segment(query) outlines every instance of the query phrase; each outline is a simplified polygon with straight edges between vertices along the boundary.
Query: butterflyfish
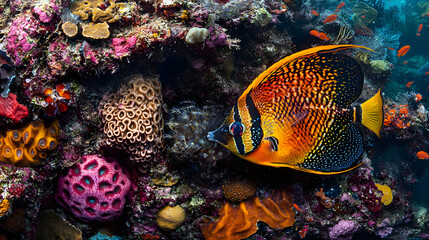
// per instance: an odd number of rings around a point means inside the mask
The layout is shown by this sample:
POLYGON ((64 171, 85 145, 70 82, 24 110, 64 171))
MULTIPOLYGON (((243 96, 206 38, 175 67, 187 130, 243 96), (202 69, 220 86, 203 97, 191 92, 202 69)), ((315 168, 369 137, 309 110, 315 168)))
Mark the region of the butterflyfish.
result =
POLYGON ((242 94, 221 126, 217 129, 208 133, 208 139, 222 145, 241 158, 257 164, 275 167, 287 167, 302 171, 319 174, 336 174, 348 171, 359 166, 358 160, 364 151, 364 140, 361 132, 355 123, 359 123, 371 130, 379 137, 383 121, 382 99, 380 91, 364 103, 351 106, 361 93, 363 88, 364 74, 359 64, 351 57, 337 52, 352 48, 360 48, 371 49, 355 45, 326 45, 312 48, 295 53, 281 60, 270 67, 257 77, 242 94))

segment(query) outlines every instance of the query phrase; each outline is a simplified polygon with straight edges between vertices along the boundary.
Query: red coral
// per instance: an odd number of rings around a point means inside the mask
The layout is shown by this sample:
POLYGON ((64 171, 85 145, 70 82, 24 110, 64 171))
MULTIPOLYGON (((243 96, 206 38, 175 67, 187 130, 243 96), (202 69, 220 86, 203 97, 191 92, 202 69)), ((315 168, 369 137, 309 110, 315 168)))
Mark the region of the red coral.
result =
POLYGON ((28 116, 28 111, 27 107, 18 103, 16 99, 17 97, 14 93, 10 93, 8 97, 4 98, 0 97, 0 116, 8 117, 8 118, 12 119, 14 123, 16 123, 27 116, 28 116))

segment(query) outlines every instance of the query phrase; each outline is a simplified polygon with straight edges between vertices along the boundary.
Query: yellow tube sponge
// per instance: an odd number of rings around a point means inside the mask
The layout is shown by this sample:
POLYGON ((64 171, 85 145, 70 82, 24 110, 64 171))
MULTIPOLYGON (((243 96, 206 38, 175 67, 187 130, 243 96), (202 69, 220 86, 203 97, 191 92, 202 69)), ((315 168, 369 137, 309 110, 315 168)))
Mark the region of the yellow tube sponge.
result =
POLYGON ((1 134, 0 132, 0 161, 20 167, 32 167, 38 165, 47 156, 47 152, 54 150, 58 146, 59 130, 58 120, 48 124, 43 124, 41 121, 37 120, 31 123, 25 128, 18 130, 11 130, 1 134))
POLYGON ((381 201, 383 204, 387 206, 388 205, 392 202, 393 198, 393 196, 392 191, 390 187, 386 185, 382 185, 377 183, 375 184, 378 189, 379 190, 383 192, 383 197, 382 195, 381 201))

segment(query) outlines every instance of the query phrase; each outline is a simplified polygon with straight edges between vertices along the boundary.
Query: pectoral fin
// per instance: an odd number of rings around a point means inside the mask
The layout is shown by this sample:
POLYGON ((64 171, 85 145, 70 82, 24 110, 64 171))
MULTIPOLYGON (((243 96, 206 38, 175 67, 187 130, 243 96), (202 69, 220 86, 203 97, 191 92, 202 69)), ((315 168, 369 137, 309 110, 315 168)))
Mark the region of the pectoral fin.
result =
POLYGON ((277 138, 276 138, 272 136, 266 138, 265 139, 270 141, 271 143, 271 147, 272 151, 278 151, 278 142, 277 138))

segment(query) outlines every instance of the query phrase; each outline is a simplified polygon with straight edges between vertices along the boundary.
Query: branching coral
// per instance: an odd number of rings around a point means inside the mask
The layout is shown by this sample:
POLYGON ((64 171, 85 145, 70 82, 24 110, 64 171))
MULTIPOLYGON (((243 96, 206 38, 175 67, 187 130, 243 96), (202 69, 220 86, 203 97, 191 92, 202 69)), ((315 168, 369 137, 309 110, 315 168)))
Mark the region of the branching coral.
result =
POLYGON ((286 190, 274 190, 269 198, 261 200, 257 197, 240 203, 240 205, 236 207, 231 206, 231 204, 227 203, 222 207, 219 213, 220 216, 218 221, 210 223, 204 226, 202 230, 206 240, 212 240, 219 239, 228 240, 243 239, 249 237, 257 231, 257 222, 262 221, 268 224, 272 228, 285 228, 293 225, 295 221, 295 213, 292 208, 292 195, 286 190))
POLYGON ((20 130, 13 130, 6 132, 4 137, 0 137, 0 161, 18 166, 24 167, 34 166, 38 165, 41 161, 47 157, 47 153, 55 149, 58 145, 59 131, 59 126, 57 121, 45 125, 40 121, 34 121, 25 128, 20 130))
POLYGON ((105 101, 100 104, 100 108, 102 115, 102 120, 104 135, 108 138, 105 142, 106 145, 125 151, 130 155, 130 160, 140 164, 142 170, 148 168, 155 161, 163 146, 163 133, 164 123, 161 108, 162 104, 161 85, 158 79, 149 77, 145 78, 140 74, 129 77, 129 82, 125 84, 114 94, 109 95, 105 101))

